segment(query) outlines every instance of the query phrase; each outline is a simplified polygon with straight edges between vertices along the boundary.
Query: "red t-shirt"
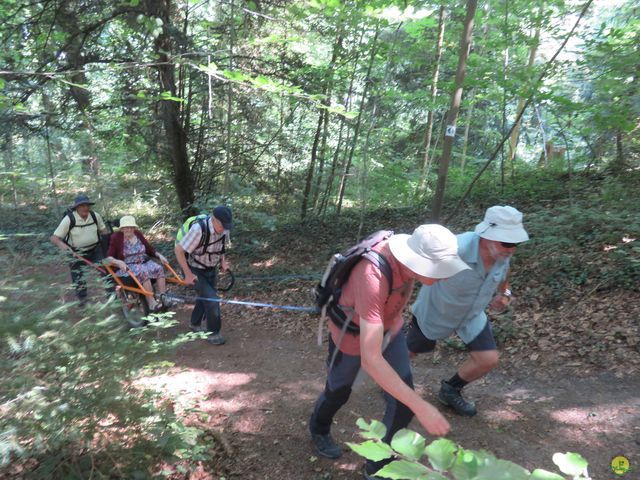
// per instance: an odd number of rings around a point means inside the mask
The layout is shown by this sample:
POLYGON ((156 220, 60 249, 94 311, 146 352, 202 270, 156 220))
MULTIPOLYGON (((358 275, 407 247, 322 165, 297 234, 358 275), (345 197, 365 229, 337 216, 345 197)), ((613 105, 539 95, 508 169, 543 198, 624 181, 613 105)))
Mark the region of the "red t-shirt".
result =
MULTIPOLYGON (((409 300, 413 289, 414 280, 408 277, 403 277, 398 262, 392 254, 387 241, 383 241, 372 249, 383 255, 390 265, 393 279, 392 292, 389 296, 389 288, 387 279, 379 268, 366 259, 361 260, 353 269, 350 276, 343 289, 339 304, 347 308, 346 313, 353 309, 353 317, 352 322, 360 326, 362 320, 375 324, 383 324, 385 332, 390 331, 393 337, 399 332, 403 325, 402 312, 409 300)), ((349 355, 360 355, 360 339, 359 335, 346 332, 339 346, 342 352, 349 355)), ((338 345, 341 329, 329 320, 329 329, 334 342, 338 345)))

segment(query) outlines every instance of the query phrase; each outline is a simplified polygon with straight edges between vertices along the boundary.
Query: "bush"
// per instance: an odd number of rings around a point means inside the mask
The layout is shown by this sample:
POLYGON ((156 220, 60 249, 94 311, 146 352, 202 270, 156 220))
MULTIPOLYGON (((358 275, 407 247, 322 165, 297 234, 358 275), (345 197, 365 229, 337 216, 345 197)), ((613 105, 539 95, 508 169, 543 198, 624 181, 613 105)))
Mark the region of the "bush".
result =
MULTIPOLYGON (((347 443, 350 448, 360 455, 372 461, 378 461, 394 457, 393 461, 386 465, 374 475, 381 477, 400 480, 446 480, 452 478, 456 480, 566 480, 562 475, 537 468, 531 472, 512 462, 499 459, 485 451, 466 450, 447 439, 438 439, 427 446, 425 438, 413 431, 402 429, 393 436, 390 446, 382 441, 386 431, 385 425, 375 420, 369 424, 361 418, 356 423, 361 429, 360 435, 367 440, 361 444, 347 443), (425 455, 430 466, 419 462, 425 455)), ((575 480, 588 480, 587 461, 576 453, 555 453, 552 459, 563 474, 568 475, 575 480)))
POLYGON ((29 478, 74 478, 107 477, 115 471, 122 478, 150 478, 160 463, 180 460, 182 469, 191 462, 209 460, 208 450, 201 443, 201 431, 185 425, 173 412, 172 402, 136 384, 137 379, 171 366, 165 359, 177 346, 198 337, 192 333, 165 340, 161 339, 160 332, 176 323, 165 314, 147 328, 125 331, 114 299, 79 310, 74 304, 51 303, 57 292, 18 278, 0 285, 0 310, 3 320, 0 324, 0 467, 8 477, 27 470, 29 478))

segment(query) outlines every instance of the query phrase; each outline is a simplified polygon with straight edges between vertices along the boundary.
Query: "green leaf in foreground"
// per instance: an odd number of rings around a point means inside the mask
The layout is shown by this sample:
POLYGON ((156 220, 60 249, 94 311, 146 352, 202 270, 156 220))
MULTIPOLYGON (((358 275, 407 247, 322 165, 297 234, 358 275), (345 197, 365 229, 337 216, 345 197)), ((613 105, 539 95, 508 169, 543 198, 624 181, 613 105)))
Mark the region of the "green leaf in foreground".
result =
POLYGON ((588 466, 588 462, 580 454, 568 452, 564 454, 560 453, 555 453, 552 458, 554 463, 557 465, 561 472, 573 476, 577 476, 583 473, 588 466))
POLYGON ((417 461, 424 455, 426 443, 424 437, 417 433, 407 429, 400 429, 394 436, 391 442, 391 446, 395 451, 408 458, 417 461))
POLYGON ((429 478, 425 476, 433 472, 423 465, 406 460, 396 460, 386 465, 376 473, 376 476, 384 478, 389 478, 394 480, 398 480, 422 478, 429 478))
POLYGON ((431 443, 425 450, 426 453, 433 468, 439 471, 445 471, 452 467, 455 460, 455 454, 457 447, 452 441, 445 439, 438 439, 431 443))
POLYGON ((376 420, 372 420, 370 424, 366 422, 363 418, 359 418, 356 422, 357 426, 362 430, 360 434, 363 438, 370 439, 376 439, 381 440, 385 436, 386 432, 386 428, 384 424, 376 420))
POLYGON ((394 453, 390 446, 381 442, 376 442, 372 440, 368 440, 368 441, 358 444, 347 442, 347 444, 353 451, 369 460, 378 461, 392 457, 394 453))
POLYGON ((478 475, 474 478, 478 480, 528 480, 530 476, 530 473, 522 467, 512 462, 493 458, 488 458, 485 463, 479 466, 478 471, 478 475))
POLYGON ((566 480, 561 475, 541 469, 535 469, 530 476, 530 480, 566 480))
POLYGON ((460 448, 457 453, 456 460, 451 470, 451 472, 456 480, 472 480, 477 476, 478 468, 478 459, 476 453, 472 451, 466 451, 460 448))

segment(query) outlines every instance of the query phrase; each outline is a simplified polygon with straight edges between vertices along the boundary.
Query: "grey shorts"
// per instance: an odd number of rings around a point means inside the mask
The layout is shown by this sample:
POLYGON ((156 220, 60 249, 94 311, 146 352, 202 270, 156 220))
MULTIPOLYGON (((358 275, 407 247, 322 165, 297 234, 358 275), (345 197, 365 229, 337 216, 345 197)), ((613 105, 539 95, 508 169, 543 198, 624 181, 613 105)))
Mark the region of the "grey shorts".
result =
MULTIPOLYGON (((433 351, 436 344, 436 340, 431 340, 424 336, 418 325, 416 317, 412 315, 412 319, 407 334, 407 345, 410 352, 415 353, 425 353, 433 351)), ((465 345, 472 351, 488 351, 497 349, 496 343, 491 328, 490 323, 488 320, 483 330, 469 343, 465 345)))

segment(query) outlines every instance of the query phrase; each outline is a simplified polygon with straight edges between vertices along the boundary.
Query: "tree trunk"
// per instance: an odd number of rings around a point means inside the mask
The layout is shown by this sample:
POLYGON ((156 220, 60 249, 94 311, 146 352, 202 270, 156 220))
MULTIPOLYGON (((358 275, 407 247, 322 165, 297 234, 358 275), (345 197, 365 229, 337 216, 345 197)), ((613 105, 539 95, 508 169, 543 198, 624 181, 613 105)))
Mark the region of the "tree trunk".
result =
POLYGON ((301 218, 303 221, 306 215, 308 202, 315 166, 316 157, 321 135, 326 109, 320 109, 318 121, 311 152, 311 157, 308 168, 302 202, 301 209, 301 218))
POLYGON ((376 25, 375 34, 372 43, 367 71, 365 78, 365 86, 363 90, 357 119, 352 143, 348 158, 345 164, 339 188, 339 197, 336 209, 338 215, 340 215, 343 200, 346 187, 347 177, 348 177, 358 139, 364 109, 371 81, 371 73, 373 64, 375 60, 375 56, 378 48, 377 43, 379 32, 379 21, 376 25))
POLYGON ((467 119, 465 123, 465 127, 463 141, 463 146, 462 150, 460 166, 461 174, 464 174, 468 144, 469 133, 475 107, 475 94, 476 90, 475 88, 471 90, 469 97, 470 97, 470 105, 467 114, 467 119))
MULTIPOLYGON (((194 202, 192 175, 188 160, 187 147, 187 136, 182 126, 179 103, 173 100, 166 99, 160 101, 159 115, 164 127, 168 149, 169 159, 173 172, 173 182, 181 209, 188 209, 194 202)), ((157 16, 163 21, 162 32, 155 41, 155 49, 158 56, 158 62, 157 69, 159 77, 160 92, 168 92, 172 97, 176 97, 175 66, 171 57, 173 46, 171 14, 172 10, 172 0, 156 0, 152 2, 144 2, 148 7, 148 15, 157 16)))
POLYGON ((418 192, 422 192, 426 184, 428 171, 430 166, 430 161, 429 150, 431 143, 434 118, 435 103, 437 96, 437 88, 442 51, 445 27, 444 18, 444 6, 440 6, 439 13, 439 20, 438 34, 436 48, 436 56, 434 70, 432 78, 430 94, 431 108, 429 109, 427 125, 424 141, 424 153, 421 171, 421 176, 418 188, 418 192))
MULTIPOLYGON (((313 193, 313 198, 312 205, 314 209, 317 208, 323 174, 324 170, 327 142, 329 127, 329 112, 325 110, 323 129, 319 157, 318 173, 316 177, 316 181, 313 193)), ((343 33, 342 24, 338 28, 337 38, 334 46, 327 79, 327 85, 325 89, 325 99, 323 103, 326 107, 330 107, 333 90, 335 65, 338 59, 338 56, 342 50, 343 33)))
POLYGON ((623 171, 625 167, 623 146, 622 131, 623 130, 617 129, 615 138, 616 144, 616 156, 612 166, 613 171, 618 173, 623 171))
MULTIPOLYGON (((503 91, 502 106, 501 135, 505 135, 506 125, 506 114, 507 92, 506 80, 507 76, 507 71, 509 63, 509 46, 511 43, 511 39, 506 37, 509 36, 508 24, 509 8, 509 0, 505 0, 505 12, 503 28, 504 39, 506 47, 504 51, 502 75, 503 91)), ((505 176, 504 172, 505 168, 505 164, 504 147, 501 151, 500 173, 501 181, 501 192, 504 192, 505 176)))
MULTIPOLYGON (((521 125, 521 119, 516 124, 512 132, 509 142, 509 151, 508 160, 513 179, 514 173, 514 168, 521 125)), ((530 48, 526 71, 531 72, 535 59, 539 42, 540 34, 540 28, 538 27, 535 32, 533 43, 530 48)), ((526 97, 520 97, 518 103, 516 111, 516 116, 519 116, 524 108, 526 97)))
MULTIPOLYGON (((320 206, 318 213, 324 215, 326 211, 333 188, 333 184, 335 177, 336 170, 341 151, 343 132, 346 122, 345 116, 341 118, 339 137, 333 156, 330 174, 327 180, 323 199, 320 206)), ((347 112, 351 110, 351 100, 353 92, 355 77, 357 71, 360 58, 361 50, 365 30, 362 29, 353 60, 353 69, 350 78, 349 86, 343 104, 344 108, 347 112)), ((350 134, 348 130, 345 143, 349 142, 350 134)))
POLYGON ((455 77, 455 86, 450 107, 448 114, 443 146, 443 153, 440 161, 436 191, 434 199, 431 218, 435 221, 439 220, 441 213, 448 170, 454 141, 457 117, 461 101, 466 67, 466 61, 469 53, 471 42, 475 11, 477 6, 477 0, 467 0, 466 14, 460 46, 460 51, 458 64, 455 77))
POLYGON ((16 185, 16 173, 13 164, 13 137, 10 123, 5 125, 6 129, 4 133, 5 138, 4 157, 5 168, 10 178, 11 184, 12 196, 14 207, 18 209, 18 197, 16 185))
MULTIPOLYGON (((226 154, 225 169, 223 189, 224 196, 227 197, 230 191, 232 155, 231 153, 232 143, 232 109, 233 87, 232 82, 228 82, 227 101, 227 115, 226 138, 226 154)), ((234 10, 234 0, 230 0, 230 20, 229 51, 228 67, 229 71, 233 71, 233 61, 235 37, 234 10)))

